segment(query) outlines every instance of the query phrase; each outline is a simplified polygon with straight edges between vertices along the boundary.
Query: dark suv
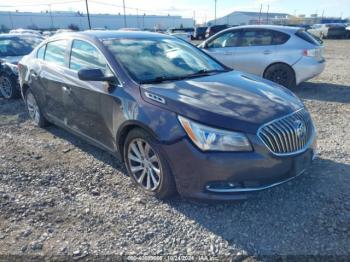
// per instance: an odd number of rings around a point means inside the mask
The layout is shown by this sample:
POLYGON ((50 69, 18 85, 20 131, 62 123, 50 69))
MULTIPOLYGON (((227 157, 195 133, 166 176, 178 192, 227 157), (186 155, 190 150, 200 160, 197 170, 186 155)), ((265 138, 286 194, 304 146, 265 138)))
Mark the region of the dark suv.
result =
POLYGON ((50 122, 68 130, 91 143, 108 151, 124 160, 129 174, 135 183, 147 193, 162 199, 176 192, 186 197, 213 199, 245 199, 248 192, 259 191, 285 182, 303 173, 314 157, 315 131, 310 115, 300 100, 291 92, 283 87, 253 75, 230 70, 194 46, 174 37, 155 33, 140 32, 86 31, 88 32, 59 34, 48 39, 20 62, 19 71, 22 94, 31 117, 36 125, 42 127, 50 122))
POLYGON ((193 39, 197 40, 201 40, 205 39, 205 35, 206 33, 207 27, 197 27, 194 29, 193 38, 193 39))
POLYGON ((206 30, 205 38, 209 38, 210 36, 214 35, 219 32, 225 29, 229 28, 229 26, 227 25, 216 25, 212 26, 209 26, 206 30))

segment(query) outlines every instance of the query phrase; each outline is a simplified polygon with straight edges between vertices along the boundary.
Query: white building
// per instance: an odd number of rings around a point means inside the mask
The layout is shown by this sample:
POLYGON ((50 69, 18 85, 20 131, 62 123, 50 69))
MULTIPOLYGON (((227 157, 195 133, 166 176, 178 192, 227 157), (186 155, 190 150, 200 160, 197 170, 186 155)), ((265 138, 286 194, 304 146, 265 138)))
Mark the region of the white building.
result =
POLYGON ((251 12, 235 11, 223 17, 208 22, 208 25, 221 24, 233 25, 237 25, 262 24, 283 24, 287 22, 292 16, 288 14, 284 13, 268 13, 251 12))
MULTIPOLYGON (((78 26, 80 30, 88 29, 88 20, 86 15, 78 12, 43 12, 39 13, 29 12, 14 12, 0 11, 0 26, 3 28, 13 29, 14 28, 36 28, 40 29, 61 28, 66 28, 72 24, 78 26)), ((166 29, 170 27, 192 27, 194 23, 193 18, 183 18, 179 16, 135 15, 126 15, 126 26, 124 26, 124 16, 120 14, 119 15, 103 14, 90 14, 91 28, 100 28, 115 29, 127 27, 152 29, 156 28, 161 29, 166 29)))

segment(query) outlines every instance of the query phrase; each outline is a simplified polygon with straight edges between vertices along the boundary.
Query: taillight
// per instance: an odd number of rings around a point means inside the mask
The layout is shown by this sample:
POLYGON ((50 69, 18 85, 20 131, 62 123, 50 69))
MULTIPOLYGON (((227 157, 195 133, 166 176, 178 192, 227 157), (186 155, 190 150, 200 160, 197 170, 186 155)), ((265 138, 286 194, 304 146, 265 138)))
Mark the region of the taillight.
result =
POLYGON ((304 56, 315 57, 317 56, 319 52, 318 53, 318 49, 305 49, 304 51, 303 49, 303 54, 304 56))
POLYGON ((323 49, 321 48, 317 48, 315 49, 307 49, 303 50, 303 54, 304 56, 313 57, 320 59, 324 58, 323 57, 323 49))

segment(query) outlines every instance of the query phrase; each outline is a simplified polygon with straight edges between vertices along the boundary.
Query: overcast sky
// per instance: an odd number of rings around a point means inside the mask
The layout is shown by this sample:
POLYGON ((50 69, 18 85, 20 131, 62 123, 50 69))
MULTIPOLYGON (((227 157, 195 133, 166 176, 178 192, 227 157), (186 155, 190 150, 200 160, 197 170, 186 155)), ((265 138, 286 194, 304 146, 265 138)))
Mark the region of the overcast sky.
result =
MULTIPOLYGON (((323 11, 325 16, 346 17, 350 17, 350 0, 254 0, 217 0, 217 17, 223 16, 233 11, 255 11, 259 12, 260 6, 262 3, 262 12, 266 12, 269 4, 269 12, 282 12, 294 15, 304 14, 308 15, 316 13, 321 16, 323 11)), ((150 14, 165 15, 169 14, 174 15, 181 15, 184 17, 193 17, 195 12, 196 21, 201 22, 213 19, 214 15, 214 0, 125 0, 127 8, 126 12, 129 14, 143 13, 150 14)), ((80 11, 85 12, 85 0, 0 0, 0 10, 5 11, 34 11, 38 12, 48 10, 51 3, 51 10, 68 11, 80 11)), ((88 0, 89 4, 90 13, 122 13, 122 0, 88 0)))

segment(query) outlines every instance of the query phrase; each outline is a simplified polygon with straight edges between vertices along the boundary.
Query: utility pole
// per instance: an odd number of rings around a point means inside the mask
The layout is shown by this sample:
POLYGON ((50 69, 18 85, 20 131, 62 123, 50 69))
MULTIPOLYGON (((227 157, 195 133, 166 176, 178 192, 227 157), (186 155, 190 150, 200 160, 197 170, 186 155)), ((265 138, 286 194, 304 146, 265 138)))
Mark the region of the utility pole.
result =
POLYGON ((261 13, 262 9, 262 5, 261 3, 259 14, 259 19, 258 24, 261 24, 261 21, 260 23, 261 19, 261 13))
POLYGON ((140 28, 139 23, 139 19, 138 8, 136 9, 137 13, 137 27, 140 28))
POLYGON ((12 16, 11 11, 9 11, 9 17, 11 25, 11 29, 14 29, 14 26, 12 16))
POLYGON ((126 28, 127 27, 126 16, 125 4, 125 0, 123 0, 123 4, 124 18, 124 28, 126 28))
POLYGON ((196 20, 195 15, 195 9, 193 12, 193 23, 195 28, 196 24, 196 21, 195 18, 196 20))
POLYGON ((53 26, 53 18, 52 13, 51 4, 49 4, 49 9, 51 21, 51 29, 55 28, 53 26))
POLYGON ((214 0, 215 4, 215 8, 214 21, 215 26, 216 25, 216 21, 217 15, 216 16, 217 12, 217 0, 214 0))
POLYGON ((267 20, 266 24, 268 24, 268 22, 269 16, 268 18, 269 14, 269 6, 268 4, 267 13, 267 20))
POLYGON ((91 30, 90 16, 88 6, 88 0, 85 0, 87 13, 88 21, 89 29, 91 30))

